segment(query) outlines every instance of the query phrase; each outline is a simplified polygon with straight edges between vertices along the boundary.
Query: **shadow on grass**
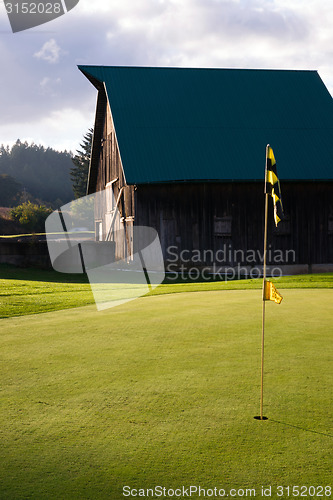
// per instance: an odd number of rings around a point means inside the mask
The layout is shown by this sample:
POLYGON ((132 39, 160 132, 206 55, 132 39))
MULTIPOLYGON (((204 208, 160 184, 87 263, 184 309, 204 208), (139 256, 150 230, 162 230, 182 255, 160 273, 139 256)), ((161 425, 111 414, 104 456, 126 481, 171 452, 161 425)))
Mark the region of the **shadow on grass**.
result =
POLYGON ((270 419, 270 421, 276 423, 290 427, 291 427, 308 432, 309 432, 321 435, 328 437, 333 437, 333 435, 331 434, 326 433, 306 428, 292 424, 291 424, 284 422, 279 421, 274 419, 270 419))
POLYGON ((0 279, 2 279, 32 281, 50 282, 59 283, 72 283, 87 284, 90 283, 86 274, 68 274, 60 273, 51 269, 44 269, 32 267, 18 267, 8 264, 0 264, 0 279))
MULTIPOLYGON (((51 282, 58 283, 71 283, 88 284, 89 280, 86 274, 70 274, 60 273, 50 268, 45 269, 34 267, 20 267, 10 264, 0 264, 0 279, 35 281, 51 282)), ((333 273, 324 273, 326 274, 303 275, 284 276, 278 279, 272 280, 278 286, 282 289, 287 288, 333 288, 333 273)), ((262 285, 261 279, 244 279, 224 280, 211 278, 210 280, 203 280, 199 278, 195 280, 178 277, 177 279, 171 278, 167 274, 162 284, 165 285, 206 285, 214 287, 222 284, 229 287, 237 289, 260 289, 262 285)), ((157 293, 152 292, 147 295, 153 295, 157 293)), ((177 290, 171 289, 172 294, 177 290)), ((197 290, 194 287, 193 291, 197 290)))

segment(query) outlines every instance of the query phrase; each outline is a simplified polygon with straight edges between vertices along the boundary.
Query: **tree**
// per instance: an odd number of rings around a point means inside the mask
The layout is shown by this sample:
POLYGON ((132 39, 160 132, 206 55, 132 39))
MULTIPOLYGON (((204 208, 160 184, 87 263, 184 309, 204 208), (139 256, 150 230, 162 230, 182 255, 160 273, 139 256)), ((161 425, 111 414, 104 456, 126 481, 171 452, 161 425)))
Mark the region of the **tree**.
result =
POLYGON ((95 198, 92 194, 92 196, 86 196, 81 198, 77 200, 71 204, 70 212, 69 212, 71 219, 76 226, 84 226, 91 227, 91 224, 94 224, 94 216, 95 198))
POLYGON ((15 221, 20 223, 25 229, 30 230, 36 232, 44 232, 45 228, 45 221, 48 216, 52 213, 52 209, 48 208, 43 205, 39 205, 28 202, 20 205, 14 208, 10 211, 10 215, 11 219, 15 221))
POLYGON ((41 145, 31 144, 18 140, 11 148, 0 146, 0 174, 7 174, 11 176, 22 185, 26 193, 28 193, 35 199, 42 200, 47 203, 55 205, 56 200, 60 199, 62 205, 74 199, 70 176, 70 170, 72 166, 72 154, 66 151, 62 152, 57 151, 50 148, 46 148, 41 145))
POLYGON ((0 174, 0 206, 5 207, 10 207, 14 205, 17 200, 20 196, 20 192, 22 191, 22 187, 20 183, 17 182, 14 178, 7 174, 0 174))
POLYGON ((86 195, 91 152, 92 146, 93 130, 91 127, 88 132, 84 135, 83 142, 79 145, 83 150, 77 150, 77 154, 71 159, 74 165, 70 172, 71 179, 73 184, 73 190, 76 198, 82 197, 86 195))

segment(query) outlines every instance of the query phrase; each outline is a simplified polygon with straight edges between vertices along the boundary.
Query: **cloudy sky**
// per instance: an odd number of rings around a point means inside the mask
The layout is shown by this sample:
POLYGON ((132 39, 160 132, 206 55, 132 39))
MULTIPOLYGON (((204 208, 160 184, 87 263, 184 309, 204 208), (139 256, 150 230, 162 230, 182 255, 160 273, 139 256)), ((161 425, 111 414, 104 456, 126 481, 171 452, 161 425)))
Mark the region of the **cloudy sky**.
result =
POLYGON ((65 15, 39 27, 13 34, 9 22, 4 5, 0 0, 0 144, 12 144, 18 138, 62 150, 76 150, 85 132, 93 125, 96 99, 96 91, 77 68, 78 64, 193 67, 300 69, 317 69, 329 91, 333 94, 333 0, 81 0, 77 6, 65 15))

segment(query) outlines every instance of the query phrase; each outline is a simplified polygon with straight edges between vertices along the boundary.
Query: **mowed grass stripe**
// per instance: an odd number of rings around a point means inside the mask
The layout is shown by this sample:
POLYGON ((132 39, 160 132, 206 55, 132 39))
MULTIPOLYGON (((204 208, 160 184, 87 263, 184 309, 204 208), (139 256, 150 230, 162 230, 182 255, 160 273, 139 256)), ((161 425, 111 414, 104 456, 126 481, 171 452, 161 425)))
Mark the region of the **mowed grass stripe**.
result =
POLYGON ((261 423, 252 418, 259 412, 260 380, 261 290, 186 293, 142 298, 119 307, 98 313, 93 306, 63 311, 2 320, 1 351, 2 360, 1 405, 2 410, 1 489, 3 498, 122 499, 122 485, 146 488, 160 484, 171 488, 195 484, 210 487, 255 488, 259 491, 262 485, 317 485, 330 483, 332 431, 330 421, 332 377, 329 367, 333 317, 332 308, 333 290, 290 290, 284 290, 284 300, 281 305, 267 303, 267 319, 265 377, 265 413, 270 419, 261 423))

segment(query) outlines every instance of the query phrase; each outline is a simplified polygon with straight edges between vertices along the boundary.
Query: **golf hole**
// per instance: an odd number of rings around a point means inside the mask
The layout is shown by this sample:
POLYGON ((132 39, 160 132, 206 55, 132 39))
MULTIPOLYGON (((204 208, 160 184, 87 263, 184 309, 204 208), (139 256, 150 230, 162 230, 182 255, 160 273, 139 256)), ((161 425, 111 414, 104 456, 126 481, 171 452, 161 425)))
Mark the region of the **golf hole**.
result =
POLYGON ((254 419, 259 420, 268 420, 268 417, 263 416, 262 418, 259 416, 255 416, 254 419))

